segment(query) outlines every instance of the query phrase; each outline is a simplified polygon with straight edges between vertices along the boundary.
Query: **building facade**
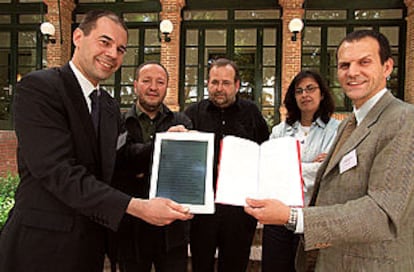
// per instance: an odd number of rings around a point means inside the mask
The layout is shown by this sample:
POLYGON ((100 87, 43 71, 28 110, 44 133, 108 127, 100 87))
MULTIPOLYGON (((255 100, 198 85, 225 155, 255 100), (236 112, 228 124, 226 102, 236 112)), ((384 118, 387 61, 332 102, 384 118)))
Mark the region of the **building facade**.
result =
POLYGON ((235 60, 240 67, 242 79, 240 94, 244 98, 253 100, 260 108, 270 127, 284 118, 283 97, 291 80, 300 69, 316 69, 326 78, 334 95, 337 108, 336 117, 341 118, 352 109, 350 101, 344 97, 336 77, 336 63, 335 54, 336 46, 345 35, 353 30, 367 28, 379 30, 387 36, 391 43, 395 67, 388 85, 394 95, 410 103, 414 103, 414 0, 371 0, 361 1, 351 0, 344 3, 332 0, 259 0, 253 1, 231 0, 224 1, 212 0, 43 0, 0 0, 0 155, 0 176, 9 170, 16 171, 14 149, 16 144, 13 131, 12 104, 15 84, 27 73, 33 70, 62 65, 70 59, 72 50, 71 34, 86 12, 92 9, 111 9, 126 20, 129 30, 128 51, 121 68, 102 85, 120 102, 122 108, 128 108, 134 101, 133 89, 134 71, 139 64, 147 60, 158 60, 166 66, 171 76, 166 102, 174 110, 183 110, 187 105, 207 97, 206 79, 209 62, 216 57, 227 57, 235 60), (55 34, 49 38, 42 34, 39 27, 41 23, 48 21, 55 27, 55 34), (159 23, 164 20, 171 20, 173 28, 167 39, 159 30, 159 23), (304 25, 302 31, 293 34, 289 29, 289 23, 296 18, 301 19, 304 25))

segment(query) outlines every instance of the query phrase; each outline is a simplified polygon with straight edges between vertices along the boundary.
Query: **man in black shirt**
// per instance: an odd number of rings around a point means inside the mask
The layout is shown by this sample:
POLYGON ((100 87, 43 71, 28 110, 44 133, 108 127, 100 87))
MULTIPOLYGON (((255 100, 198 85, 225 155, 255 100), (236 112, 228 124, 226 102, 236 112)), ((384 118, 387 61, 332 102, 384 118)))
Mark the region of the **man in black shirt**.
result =
MULTIPOLYGON (((214 182, 214 190, 216 189, 218 158, 219 160, 220 140, 227 135, 232 135, 253 140, 259 144, 268 139, 269 134, 267 125, 256 105, 248 100, 240 99, 237 95, 240 85, 240 77, 238 69, 235 63, 227 59, 217 59, 211 65, 209 71, 208 88, 209 98, 189 106, 184 113, 191 118, 195 130, 215 133, 214 182)), ((244 212, 242 207, 228 205, 216 204, 216 212, 212 215, 196 215, 191 222, 190 244, 191 248, 193 272, 205 271, 210 272, 214 271, 214 257, 218 248, 218 271, 233 272, 242 272, 246 271, 250 253, 250 248, 256 227, 256 220, 244 212)))
MULTIPOLYGON (((134 90, 137 97, 136 104, 124 115, 124 121, 126 132, 126 143, 118 150, 116 169, 114 179, 114 186, 122 191, 141 198, 148 198, 149 194, 150 174, 150 165, 155 133, 167 131, 171 126, 183 126, 190 130, 191 126, 191 120, 182 113, 173 112, 162 103, 166 95, 168 80, 168 74, 166 68, 157 62, 150 61, 140 65, 137 69, 134 84, 134 90)), ((150 272, 153 264, 156 271, 181 272, 187 271, 187 253, 189 221, 176 221, 164 227, 151 225, 142 220, 127 215, 121 223, 120 229, 116 235, 117 248, 116 252, 120 266, 120 271, 125 272, 145 271, 150 272)))

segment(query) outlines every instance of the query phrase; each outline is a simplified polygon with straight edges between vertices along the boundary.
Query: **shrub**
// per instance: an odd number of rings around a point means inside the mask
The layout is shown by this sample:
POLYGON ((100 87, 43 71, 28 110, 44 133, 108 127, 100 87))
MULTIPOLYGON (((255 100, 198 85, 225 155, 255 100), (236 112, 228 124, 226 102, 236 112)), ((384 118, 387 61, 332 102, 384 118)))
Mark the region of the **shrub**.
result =
POLYGON ((0 177, 0 229, 2 228, 6 221, 9 212, 12 207, 13 207, 14 203, 14 197, 17 186, 19 182, 19 177, 16 175, 9 174, 5 177, 0 177))

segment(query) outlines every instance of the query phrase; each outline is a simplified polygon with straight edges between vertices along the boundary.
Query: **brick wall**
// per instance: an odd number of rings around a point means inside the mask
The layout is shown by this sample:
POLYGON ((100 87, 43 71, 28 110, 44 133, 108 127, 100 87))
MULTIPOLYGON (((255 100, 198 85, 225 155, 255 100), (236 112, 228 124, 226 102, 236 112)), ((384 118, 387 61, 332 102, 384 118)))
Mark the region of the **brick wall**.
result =
POLYGON ((0 130, 0 176, 3 177, 10 173, 15 174, 17 173, 16 152, 16 147, 17 143, 14 131, 4 131, 0 130))
POLYGON ((161 48, 161 62, 166 68, 169 74, 169 80, 167 94, 165 99, 165 103, 172 111, 179 111, 179 66, 180 54, 179 56, 180 48, 180 30, 182 18, 181 17, 181 11, 185 4, 185 0, 160 0, 162 7, 162 11, 160 15, 161 20, 169 19, 173 24, 173 32, 169 35, 172 41, 168 42, 162 41, 161 48))
MULTIPOLYGON (((302 19, 304 11, 302 7, 304 0, 279 0, 279 4, 283 9, 283 15, 282 19, 283 23, 282 51, 282 59, 281 86, 282 94, 280 98, 283 102, 288 88, 291 82, 294 77, 301 69, 301 33, 298 33, 296 41, 292 41, 291 38, 292 34, 288 28, 289 23, 292 19, 297 18, 302 19)), ((279 108, 281 120, 284 120, 287 112, 283 105, 279 108)))
POLYGON ((76 6, 72 0, 45 0, 46 5, 47 3, 48 9, 47 20, 55 26, 56 32, 55 34, 56 42, 55 44, 49 43, 47 46, 47 59, 48 67, 53 67, 60 66, 70 60, 71 56, 72 35, 72 31, 71 27, 72 23, 72 12, 76 6), (59 8, 58 3, 60 3, 60 11, 59 8))

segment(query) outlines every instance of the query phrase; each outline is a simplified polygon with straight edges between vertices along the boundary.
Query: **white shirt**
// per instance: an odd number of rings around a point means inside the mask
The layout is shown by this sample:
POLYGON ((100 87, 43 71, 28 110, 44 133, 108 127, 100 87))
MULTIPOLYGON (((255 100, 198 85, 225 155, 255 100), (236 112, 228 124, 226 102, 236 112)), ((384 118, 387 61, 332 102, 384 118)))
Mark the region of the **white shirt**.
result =
POLYGON ((91 111, 91 102, 90 95, 95 89, 99 91, 99 84, 96 86, 93 85, 80 71, 73 63, 71 60, 69 63, 70 67, 74 73, 80 85, 86 102, 90 113, 91 111))

